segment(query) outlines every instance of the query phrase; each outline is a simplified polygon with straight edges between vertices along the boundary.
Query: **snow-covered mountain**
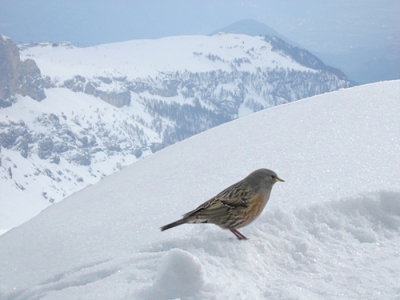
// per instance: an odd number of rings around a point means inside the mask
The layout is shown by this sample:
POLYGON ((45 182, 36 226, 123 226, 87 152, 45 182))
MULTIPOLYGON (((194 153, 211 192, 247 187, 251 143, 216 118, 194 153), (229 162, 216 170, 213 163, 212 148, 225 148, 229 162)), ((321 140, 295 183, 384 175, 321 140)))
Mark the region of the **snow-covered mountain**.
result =
POLYGON ((0 298, 5 300, 104 299, 388 299, 399 298, 400 195, 399 175, 400 155, 400 80, 350 88, 275 107, 217 127, 166 148, 120 171, 50 207, 28 222, 0 236, 0 298), (261 166, 275 170, 285 183, 276 184, 264 213, 253 223, 241 230, 250 240, 238 241, 230 232, 208 224, 184 225, 162 233, 158 227, 172 221, 261 166))
POLYGON ((80 189, 148 155, 176 142, 215 126, 269 107, 294 101, 303 98, 351 86, 350 82, 342 72, 324 65, 319 59, 305 50, 296 48, 273 36, 257 37, 221 33, 213 36, 188 36, 172 37, 155 40, 138 40, 79 49, 67 43, 62 44, 48 43, 21 46, 21 61, 34 61, 40 70, 41 78, 37 87, 46 97, 34 100, 28 95, 24 97, 16 95, 0 109, 0 140, 1 148, 0 178, 2 187, 0 219, 0 228, 6 229, 17 225, 35 215, 42 209, 80 189))
MULTIPOLYGON (((370 43, 366 46, 362 47, 358 46, 347 49, 344 48, 340 50, 326 49, 324 51, 313 49, 308 49, 327 64, 340 69, 351 79, 360 84, 391 80, 400 79, 400 44, 391 38, 387 38, 388 41, 392 39, 392 43, 386 44, 386 46, 370 43)), ((250 36, 273 35, 293 46, 304 48, 294 40, 290 40, 286 37, 280 34, 275 30, 260 22, 250 19, 245 19, 231 24, 217 31, 212 32, 210 35, 216 34, 220 31, 237 34, 245 34, 250 36)), ((308 30, 314 31, 310 27, 308 30)))
POLYGON ((270 27, 265 24, 252 19, 245 19, 233 23, 218 30, 214 31, 209 34, 211 36, 215 35, 221 32, 236 34, 243 34, 251 36, 266 36, 271 35, 276 37, 288 43, 293 46, 301 48, 305 48, 299 44, 294 41, 290 40, 278 32, 274 29, 270 27))

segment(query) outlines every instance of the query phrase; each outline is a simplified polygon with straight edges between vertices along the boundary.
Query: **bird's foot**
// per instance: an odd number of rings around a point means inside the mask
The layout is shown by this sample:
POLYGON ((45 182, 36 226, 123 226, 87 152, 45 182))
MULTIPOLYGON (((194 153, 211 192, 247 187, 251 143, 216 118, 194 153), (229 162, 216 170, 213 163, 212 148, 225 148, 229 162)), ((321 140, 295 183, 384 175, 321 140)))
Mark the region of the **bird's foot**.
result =
POLYGON ((231 232, 240 240, 247 240, 247 237, 246 237, 238 231, 235 229, 230 229, 231 232))

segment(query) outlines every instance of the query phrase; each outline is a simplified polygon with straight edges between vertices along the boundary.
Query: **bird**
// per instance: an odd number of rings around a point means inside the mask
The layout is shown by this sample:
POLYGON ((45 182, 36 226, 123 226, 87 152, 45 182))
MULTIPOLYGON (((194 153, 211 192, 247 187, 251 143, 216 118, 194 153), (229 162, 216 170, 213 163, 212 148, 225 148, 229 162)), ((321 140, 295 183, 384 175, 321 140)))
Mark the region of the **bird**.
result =
POLYGON ((262 212, 270 197, 272 187, 277 182, 284 182, 273 170, 262 168, 252 172, 246 177, 240 181, 230 186, 209 200, 205 202, 193 210, 183 215, 181 219, 161 227, 162 231, 187 223, 191 224, 200 223, 209 223, 217 225, 223 229, 229 230, 240 240, 248 240, 245 236, 236 229, 246 226, 256 219, 262 212))

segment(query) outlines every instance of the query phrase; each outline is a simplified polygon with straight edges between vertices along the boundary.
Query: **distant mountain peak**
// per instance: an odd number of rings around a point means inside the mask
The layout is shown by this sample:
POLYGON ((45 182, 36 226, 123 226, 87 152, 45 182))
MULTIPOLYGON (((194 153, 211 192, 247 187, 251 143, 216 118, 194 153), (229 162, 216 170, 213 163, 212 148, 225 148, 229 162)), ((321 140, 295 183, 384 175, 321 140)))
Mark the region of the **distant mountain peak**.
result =
POLYGON ((301 45, 288 39, 280 34, 274 29, 270 27, 263 23, 257 21, 253 19, 245 19, 233 23, 225 27, 218 30, 212 32, 207 35, 211 36, 223 32, 235 34, 243 34, 251 36, 260 36, 273 35, 296 47, 302 47, 301 45))
POLYGON ((231 24, 219 30, 213 32, 209 34, 211 36, 216 34, 220 32, 223 32, 237 34, 244 34, 252 36, 265 35, 270 35, 270 34, 274 35, 279 36, 279 33, 277 31, 261 22, 256 21, 252 19, 244 19, 246 20, 241 20, 231 24))

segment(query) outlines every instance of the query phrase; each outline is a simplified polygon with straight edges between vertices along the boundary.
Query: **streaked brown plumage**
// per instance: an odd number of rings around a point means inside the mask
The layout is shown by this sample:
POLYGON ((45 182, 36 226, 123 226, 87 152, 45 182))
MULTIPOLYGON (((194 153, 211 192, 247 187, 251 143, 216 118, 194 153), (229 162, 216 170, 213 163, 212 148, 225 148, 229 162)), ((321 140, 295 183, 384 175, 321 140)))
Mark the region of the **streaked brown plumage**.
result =
POLYGON ((215 224, 224 229, 229 229, 239 239, 248 239, 236 229, 246 226, 257 218, 261 213, 269 199, 272 187, 277 181, 285 182, 279 178, 275 172, 267 169, 260 169, 251 173, 247 177, 224 190, 214 197, 204 203, 197 208, 183 215, 183 218, 179 220, 161 227, 162 231, 187 223, 210 223, 215 224))

